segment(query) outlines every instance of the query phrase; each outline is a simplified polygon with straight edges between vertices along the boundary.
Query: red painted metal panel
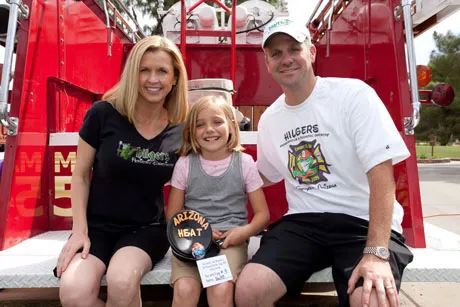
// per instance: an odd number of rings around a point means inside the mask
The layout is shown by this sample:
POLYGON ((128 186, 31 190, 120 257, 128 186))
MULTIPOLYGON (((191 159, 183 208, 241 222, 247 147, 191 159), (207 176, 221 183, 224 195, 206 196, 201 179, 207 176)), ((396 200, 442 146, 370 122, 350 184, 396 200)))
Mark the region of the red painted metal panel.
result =
POLYGON ((353 0, 334 23, 330 34, 329 49, 329 55, 327 55, 327 36, 325 35, 317 46, 316 67, 316 74, 320 76, 335 77, 342 77, 357 78, 365 81, 365 51, 366 25, 367 15, 365 1, 361 0, 353 0))
MULTIPOLYGON (((264 106, 269 105, 282 93, 281 89, 268 73, 265 65, 263 52, 259 45, 238 45, 236 59, 236 82, 235 89, 237 92, 235 96, 235 105, 260 105, 264 106)), ((223 78, 230 79, 231 63, 230 45, 197 45, 193 44, 187 46, 187 58, 186 65, 190 79, 209 78, 223 78)))
MULTIPOLYGON (((119 30, 114 30, 112 53, 110 58, 107 53, 107 35, 100 8, 91 1, 80 2, 33 0, 24 1, 31 9, 30 18, 20 23, 14 86, 12 94, 10 115, 19 117, 19 132, 17 136, 7 138, 5 158, 0 186, 0 250, 10 247, 31 236, 49 229, 50 180, 48 142, 49 132, 78 131, 86 111, 94 100, 118 81, 124 55, 123 43, 127 39, 119 30)), ((52 229, 67 228, 57 223, 52 229)))

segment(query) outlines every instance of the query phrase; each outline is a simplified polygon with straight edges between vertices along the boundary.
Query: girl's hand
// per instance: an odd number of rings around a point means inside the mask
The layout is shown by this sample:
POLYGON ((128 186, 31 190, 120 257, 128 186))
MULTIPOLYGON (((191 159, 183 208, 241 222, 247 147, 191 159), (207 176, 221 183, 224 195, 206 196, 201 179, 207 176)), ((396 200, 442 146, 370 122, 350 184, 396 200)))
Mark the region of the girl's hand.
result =
POLYGON ((216 241, 222 238, 222 232, 218 231, 220 230, 212 229, 212 237, 213 241, 216 241))
POLYGON ((73 232, 71 236, 66 243, 63 248, 59 256, 57 266, 57 276, 60 277, 62 273, 66 270, 70 262, 73 258, 79 249, 84 248, 81 254, 81 258, 86 259, 88 255, 90 247, 90 241, 88 235, 82 232, 73 232))
POLYGON ((224 242, 221 247, 224 248, 228 248, 226 247, 233 246, 243 244, 249 237, 249 236, 245 227, 246 226, 243 226, 239 227, 233 228, 227 231, 223 234, 222 233, 221 239, 225 239, 224 242))

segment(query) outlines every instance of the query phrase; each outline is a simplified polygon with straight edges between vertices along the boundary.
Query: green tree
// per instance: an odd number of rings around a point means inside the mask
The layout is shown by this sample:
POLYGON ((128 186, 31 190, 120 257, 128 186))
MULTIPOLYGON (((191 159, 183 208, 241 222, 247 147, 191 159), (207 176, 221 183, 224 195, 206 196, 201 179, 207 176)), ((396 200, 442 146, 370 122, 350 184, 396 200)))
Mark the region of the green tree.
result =
POLYGON ((438 141, 443 145, 456 139, 460 139, 460 34, 455 34, 448 30, 446 35, 434 32, 433 37, 437 48, 431 52, 429 66, 433 74, 432 82, 426 88, 431 89, 437 84, 442 83, 446 83, 453 87, 456 96, 453 103, 447 107, 442 107, 426 105, 422 106, 421 122, 416 130, 418 140, 428 141, 431 135, 436 136, 438 141))

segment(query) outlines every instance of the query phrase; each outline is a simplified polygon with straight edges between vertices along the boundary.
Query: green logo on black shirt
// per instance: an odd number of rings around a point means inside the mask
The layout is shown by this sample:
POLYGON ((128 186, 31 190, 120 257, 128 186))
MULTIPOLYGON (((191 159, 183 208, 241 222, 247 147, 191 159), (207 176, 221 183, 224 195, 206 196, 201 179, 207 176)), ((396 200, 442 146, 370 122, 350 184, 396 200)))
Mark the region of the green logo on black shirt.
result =
POLYGON ((134 163, 150 164, 154 164, 156 165, 161 164, 165 164, 169 162, 170 158, 168 153, 160 152, 149 151, 149 149, 138 147, 132 147, 130 143, 124 143, 120 140, 117 152, 118 156, 126 160, 130 160, 134 163))
POLYGON ((132 148, 130 144, 128 143, 123 143, 121 140, 119 143, 119 146, 117 150, 118 156, 119 156, 125 160, 126 160, 130 159, 133 155, 139 148, 132 148))

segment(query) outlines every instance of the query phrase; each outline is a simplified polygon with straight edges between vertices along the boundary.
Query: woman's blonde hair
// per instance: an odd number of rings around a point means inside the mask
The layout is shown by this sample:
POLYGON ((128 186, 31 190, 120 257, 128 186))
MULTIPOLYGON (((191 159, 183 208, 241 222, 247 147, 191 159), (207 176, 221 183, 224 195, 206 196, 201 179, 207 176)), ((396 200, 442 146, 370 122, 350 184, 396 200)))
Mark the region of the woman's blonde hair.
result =
POLYGON ((234 108, 221 96, 206 96, 197 100, 191 107, 184 125, 182 139, 182 145, 178 152, 178 155, 185 156, 191 153, 198 154, 202 152, 196 136, 196 125, 199 113, 204 109, 212 104, 214 104, 222 110, 228 122, 230 133, 227 145, 228 152, 235 151, 241 151, 245 149, 241 146, 240 139, 239 127, 236 120, 234 108))
POLYGON ((160 36, 151 36, 142 39, 136 43, 130 52, 125 64, 120 80, 116 85, 105 93, 102 99, 112 103, 119 113, 127 117, 132 124, 135 118, 135 109, 139 94, 139 78, 140 62, 144 54, 149 51, 155 51, 160 50, 169 54, 172 59, 174 70, 174 74, 177 79, 177 83, 166 97, 164 107, 168 111, 169 121, 175 125, 184 122, 188 110, 187 85, 187 73, 179 50, 175 44, 167 38, 160 36))

